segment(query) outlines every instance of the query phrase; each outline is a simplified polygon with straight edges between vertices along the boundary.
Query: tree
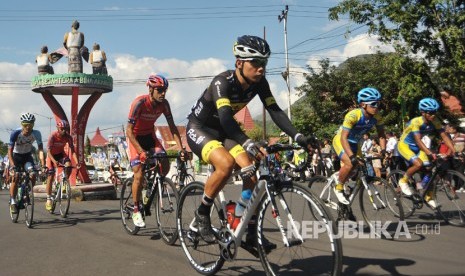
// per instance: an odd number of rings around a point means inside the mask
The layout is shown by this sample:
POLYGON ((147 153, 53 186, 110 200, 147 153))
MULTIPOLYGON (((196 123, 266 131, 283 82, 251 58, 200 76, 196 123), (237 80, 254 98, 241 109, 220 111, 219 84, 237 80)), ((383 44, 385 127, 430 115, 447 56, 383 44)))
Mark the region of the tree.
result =
POLYGON ((379 53, 371 55, 363 55, 351 58, 337 67, 331 66, 328 59, 320 60, 318 71, 309 67, 309 73, 305 75, 307 81, 301 86, 296 88, 303 97, 293 107, 292 114, 294 123, 298 126, 311 126, 318 137, 331 138, 341 123, 344 116, 350 109, 357 108, 356 95, 359 90, 365 87, 376 87, 383 96, 381 114, 386 125, 402 125, 402 101, 407 106, 406 115, 411 117, 415 115, 418 100, 425 96, 430 96, 436 91, 429 75, 429 67, 423 62, 414 60, 397 53, 379 53))
POLYGON ((0 140, 0 156, 5 156, 9 153, 7 153, 8 151, 8 147, 7 143, 4 143, 4 142, 0 140))
POLYGON ((86 136, 85 147, 85 155, 90 155, 90 154, 92 150, 92 149, 89 136, 86 136))
POLYGON ((465 0, 415 0, 392 1, 378 0, 343 0, 336 6, 329 9, 329 18, 336 21, 343 15, 348 14, 351 21, 360 24, 366 24, 369 28, 369 33, 378 35, 381 41, 392 43, 398 50, 408 53, 424 55, 429 64, 437 74, 437 86, 441 89, 447 87, 464 103, 465 93, 465 0))

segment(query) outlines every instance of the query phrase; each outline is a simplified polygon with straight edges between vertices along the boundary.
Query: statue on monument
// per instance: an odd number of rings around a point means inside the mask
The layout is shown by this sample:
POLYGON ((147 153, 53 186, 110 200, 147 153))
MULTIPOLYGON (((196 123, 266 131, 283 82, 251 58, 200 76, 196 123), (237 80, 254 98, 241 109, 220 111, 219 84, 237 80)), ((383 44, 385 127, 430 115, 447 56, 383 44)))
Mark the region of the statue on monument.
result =
POLYGON ((43 46, 40 51, 41 51, 41 54, 36 57, 36 61, 38 68, 38 74, 54 74, 54 72, 53 67, 49 64, 53 64, 54 62, 51 55, 49 54, 48 53, 48 48, 47 46, 43 46))
POLYGON ((88 49, 84 45, 84 34, 78 30, 81 24, 76 20, 71 24, 71 31, 65 34, 63 44, 66 49, 67 49, 68 53, 68 72, 83 73, 82 58, 84 58, 87 62, 88 58, 88 49))
POLYGON ((106 62, 107 58, 106 59, 106 54, 102 49, 101 51, 100 46, 98 43, 94 43, 93 47, 93 51, 90 54, 89 59, 89 63, 91 63, 93 71, 93 75, 94 74, 108 75, 106 66, 106 62))

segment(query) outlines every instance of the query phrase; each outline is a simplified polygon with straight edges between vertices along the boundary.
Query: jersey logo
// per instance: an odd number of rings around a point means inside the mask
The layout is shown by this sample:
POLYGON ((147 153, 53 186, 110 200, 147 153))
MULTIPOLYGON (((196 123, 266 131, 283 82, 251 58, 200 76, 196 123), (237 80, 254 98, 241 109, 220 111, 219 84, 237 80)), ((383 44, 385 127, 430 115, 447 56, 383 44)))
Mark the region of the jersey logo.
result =
POLYGON ((275 101, 274 97, 269 97, 265 99, 265 102, 266 106, 269 106, 273 104, 276 104, 276 99, 275 101))
POLYGON ((221 83, 222 82, 218 80, 218 82, 217 80, 214 84, 216 87, 218 96, 220 97, 221 91, 220 87, 221 83))

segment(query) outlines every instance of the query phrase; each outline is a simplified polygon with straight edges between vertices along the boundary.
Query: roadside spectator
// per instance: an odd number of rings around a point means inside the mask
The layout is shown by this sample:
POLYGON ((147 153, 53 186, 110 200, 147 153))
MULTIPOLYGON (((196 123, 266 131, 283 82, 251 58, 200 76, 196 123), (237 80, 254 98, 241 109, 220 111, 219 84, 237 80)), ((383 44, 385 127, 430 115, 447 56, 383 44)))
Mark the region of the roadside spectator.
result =
MULTIPOLYGON (((369 136, 370 135, 366 133, 364 134, 363 135, 363 140, 361 150, 363 157, 367 157, 371 156, 370 153, 372 145, 372 141, 369 136)), ((369 163, 367 163, 367 169, 368 175, 373 176, 374 176, 374 171, 372 165, 369 163)))
POLYGON ((388 141, 387 139, 386 152, 387 154, 386 159, 388 160, 389 168, 390 172, 392 170, 400 169, 401 165, 401 161, 402 161, 397 150, 397 144, 398 140, 396 134, 393 132, 388 132, 387 135, 388 141))
MULTIPOLYGON (((372 146, 369 152, 369 154, 373 157, 381 157, 381 151, 382 151, 381 147, 378 142, 377 139, 373 139, 372 142, 372 146)), ((376 176, 381 178, 381 172, 382 164, 381 159, 373 159, 372 162, 373 169, 376 176)), ((379 184, 381 183, 377 183, 375 184, 379 184)))
POLYGON ((431 139, 428 135, 424 135, 421 140, 425 146, 429 149, 431 149, 431 139))

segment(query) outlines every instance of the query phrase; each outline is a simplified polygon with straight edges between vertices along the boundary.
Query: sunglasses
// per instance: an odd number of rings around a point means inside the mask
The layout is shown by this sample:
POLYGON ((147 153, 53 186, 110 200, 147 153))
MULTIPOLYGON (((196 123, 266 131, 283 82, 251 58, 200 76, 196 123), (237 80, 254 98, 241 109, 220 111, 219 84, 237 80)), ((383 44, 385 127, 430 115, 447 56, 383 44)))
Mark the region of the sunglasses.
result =
POLYGON ((370 107, 377 108, 380 106, 380 102, 378 101, 373 101, 371 102, 366 102, 364 103, 370 106, 370 107))
POLYGON ((434 115, 436 115, 436 111, 426 111, 425 113, 431 116, 434 115))
POLYGON ((166 93, 167 89, 161 88, 154 88, 155 92, 156 90, 158 94, 166 93))
POLYGON ((253 67, 258 68, 262 67, 266 67, 268 62, 268 59, 265 59, 261 58, 259 59, 255 59, 249 60, 250 63, 253 67))
POLYGON ((34 123, 21 123, 22 126, 27 127, 29 126, 32 127, 34 126, 34 123))

